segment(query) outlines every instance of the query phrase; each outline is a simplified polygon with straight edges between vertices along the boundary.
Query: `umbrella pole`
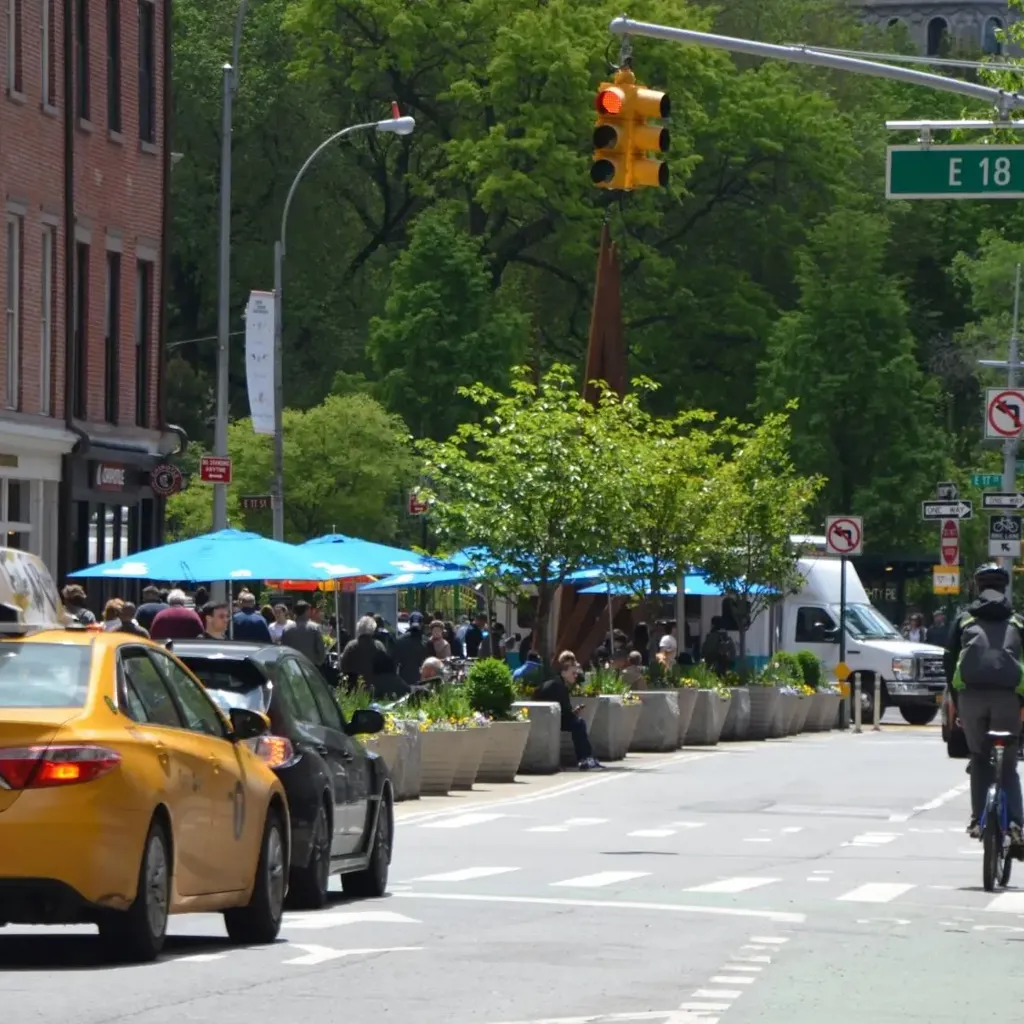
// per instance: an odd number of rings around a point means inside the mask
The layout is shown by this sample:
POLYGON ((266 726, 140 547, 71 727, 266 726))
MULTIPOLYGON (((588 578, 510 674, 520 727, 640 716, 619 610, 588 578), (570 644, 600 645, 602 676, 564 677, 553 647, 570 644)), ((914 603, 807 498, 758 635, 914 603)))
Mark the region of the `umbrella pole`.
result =
POLYGON ((336 645, 340 637, 341 626, 340 603, 339 588, 338 581, 334 580, 334 606, 336 627, 335 628, 335 633, 336 645))
POLYGON ((609 658, 611 659, 614 653, 614 622, 613 601, 611 587, 608 587, 607 605, 609 624, 609 658))
POLYGON ((234 640, 234 629, 233 631, 234 622, 233 602, 234 602, 233 588, 231 583, 227 581, 226 588, 226 592, 228 605, 229 627, 229 631, 228 635, 230 640, 234 640))

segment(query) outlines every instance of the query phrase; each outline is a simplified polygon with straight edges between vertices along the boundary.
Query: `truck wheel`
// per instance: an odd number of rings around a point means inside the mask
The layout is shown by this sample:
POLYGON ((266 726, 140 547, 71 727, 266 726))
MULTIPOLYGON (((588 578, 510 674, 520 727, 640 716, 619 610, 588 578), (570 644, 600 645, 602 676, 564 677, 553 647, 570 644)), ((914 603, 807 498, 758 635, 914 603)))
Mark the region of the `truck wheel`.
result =
POLYGON ((909 706, 900 709, 901 715, 908 724, 916 726, 925 726, 932 722, 938 714, 940 708, 936 707, 927 707, 909 706))

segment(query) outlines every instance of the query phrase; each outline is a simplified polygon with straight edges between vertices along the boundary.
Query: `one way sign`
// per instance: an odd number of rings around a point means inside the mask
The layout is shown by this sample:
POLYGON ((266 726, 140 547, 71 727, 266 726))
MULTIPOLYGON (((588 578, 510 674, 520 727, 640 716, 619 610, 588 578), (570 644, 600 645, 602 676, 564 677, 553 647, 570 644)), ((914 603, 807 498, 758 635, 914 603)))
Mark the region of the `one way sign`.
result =
POLYGON ((1016 509, 1024 509, 1024 494, 1007 492, 995 493, 989 492, 982 495, 982 509, 987 510, 1016 509))
POLYGON ((922 501, 922 519, 927 520, 941 520, 946 519, 969 520, 973 518, 973 502, 962 500, 952 502, 934 501, 922 501))

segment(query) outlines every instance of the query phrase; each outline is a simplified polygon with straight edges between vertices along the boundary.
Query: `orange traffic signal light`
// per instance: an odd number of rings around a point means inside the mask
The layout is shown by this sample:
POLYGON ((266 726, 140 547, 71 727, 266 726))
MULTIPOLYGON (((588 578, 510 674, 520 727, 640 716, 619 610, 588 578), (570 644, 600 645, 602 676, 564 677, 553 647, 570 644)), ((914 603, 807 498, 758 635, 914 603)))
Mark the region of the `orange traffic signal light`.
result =
POLYGON ((669 118, 671 107, 668 94, 637 85, 632 70, 622 69, 617 72, 613 83, 601 83, 594 103, 598 115, 593 134, 594 161, 591 170, 591 181, 600 188, 625 191, 646 187, 666 187, 669 179, 668 166, 662 161, 649 158, 648 153, 663 153, 668 150, 670 139, 668 129, 648 124, 648 120, 669 118))

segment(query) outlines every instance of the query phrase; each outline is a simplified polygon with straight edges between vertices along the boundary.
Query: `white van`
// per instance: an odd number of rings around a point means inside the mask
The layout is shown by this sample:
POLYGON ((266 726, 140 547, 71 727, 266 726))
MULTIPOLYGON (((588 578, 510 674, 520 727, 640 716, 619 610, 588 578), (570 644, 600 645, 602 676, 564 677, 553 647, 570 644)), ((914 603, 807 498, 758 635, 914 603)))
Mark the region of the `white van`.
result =
MULTIPOLYGON (((863 721, 873 722, 873 694, 876 683, 881 685, 882 708, 897 707, 908 724, 926 725, 939 713, 945 682, 942 647, 907 641, 892 623, 873 606, 852 563, 846 563, 846 664, 861 676, 863 721)), ((813 651, 831 671, 838 663, 841 580, 841 561, 835 557, 822 554, 801 558, 798 565, 805 582, 798 593, 789 595, 753 622, 746 639, 749 654, 766 656, 773 651, 813 651)))

